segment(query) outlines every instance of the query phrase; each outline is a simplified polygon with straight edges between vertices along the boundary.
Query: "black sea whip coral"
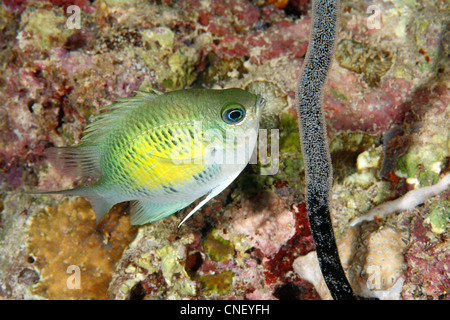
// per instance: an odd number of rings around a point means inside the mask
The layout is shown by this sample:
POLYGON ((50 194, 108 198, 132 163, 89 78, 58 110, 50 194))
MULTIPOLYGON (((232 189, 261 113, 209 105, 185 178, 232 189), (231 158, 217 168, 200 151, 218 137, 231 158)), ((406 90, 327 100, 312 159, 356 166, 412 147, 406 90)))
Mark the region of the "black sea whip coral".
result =
POLYGON ((340 263, 329 211, 329 196, 332 178, 332 170, 326 135, 326 129, 322 107, 323 91, 329 69, 332 62, 339 17, 339 0, 313 0, 313 14, 309 46, 303 67, 298 89, 297 95, 301 140, 307 180, 307 205, 309 222, 316 248, 317 255, 322 274, 333 299, 353 299, 354 295, 340 263))

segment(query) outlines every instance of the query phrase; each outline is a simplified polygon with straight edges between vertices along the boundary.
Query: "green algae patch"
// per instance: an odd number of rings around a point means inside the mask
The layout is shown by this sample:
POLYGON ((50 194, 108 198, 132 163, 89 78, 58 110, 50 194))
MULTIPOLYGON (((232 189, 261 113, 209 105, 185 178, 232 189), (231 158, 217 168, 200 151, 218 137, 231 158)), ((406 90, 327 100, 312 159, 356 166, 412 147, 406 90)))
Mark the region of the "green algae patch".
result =
POLYGON ((373 46, 367 43, 344 39, 345 40, 340 41, 336 47, 336 53, 335 55, 337 60, 342 67, 360 74, 362 74, 364 80, 369 86, 373 87, 379 85, 382 76, 386 74, 393 64, 393 59, 390 52, 381 48, 373 46))
POLYGON ((198 279, 203 290, 207 293, 216 293, 220 295, 223 295, 229 292, 232 287, 234 274, 232 271, 226 271, 214 274, 204 275, 199 276, 198 279))
POLYGON ((168 285, 173 289, 175 293, 182 295, 188 295, 193 296, 197 293, 194 285, 190 280, 190 278, 185 269, 183 265, 178 261, 182 258, 180 255, 180 248, 176 247, 169 246, 165 246, 157 251, 157 255, 161 260, 161 269, 165 280, 168 285))
MULTIPOLYGON (((287 113, 283 113, 280 118, 279 145, 279 155, 271 154, 267 157, 272 160, 269 164, 264 165, 259 162, 250 166, 254 173, 244 172, 240 180, 241 192, 257 192, 265 190, 277 188, 283 186, 290 188, 293 193, 301 192, 304 186, 304 179, 302 173, 304 170, 304 164, 300 144, 300 139, 298 125, 295 117, 287 113)), ((267 146, 272 144, 270 135, 267 136, 269 140, 267 146)))
POLYGON ((194 83, 197 78, 195 69, 200 57, 197 51, 193 48, 186 45, 180 45, 175 33, 168 27, 162 26, 149 30, 145 30, 142 34, 142 38, 145 48, 136 48, 136 52, 144 62, 148 68, 155 71, 159 78, 159 82, 163 83, 164 87, 169 90, 181 89, 194 83))
POLYGON ((222 261, 227 260, 233 257, 234 253, 234 249, 230 241, 225 239, 218 235, 215 229, 208 233, 206 237, 203 241, 202 244, 205 251, 212 260, 217 261, 222 261))
POLYGON ((447 229, 450 222, 450 201, 445 201, 445 202, 437 204, 427 217, 425 221, 426 223, 430 224, 432 231, 437 234, 441 234, 445 233, 447 229))
POLYGON ((22 27, 21 37, 25 39, 29 37, 33 39, 34 44, 44 50, 48 50, 54 47, 62 46, 66 39, 76 31, 76 29, 69 29, 66 25, 67 21, 67 17, 58 14, 53 10, 38 9, 38 10, 27 12, 28 16, 22 19, 23 26, 22 27))
POLYGON ((349 101, 349 100, 346 94, 342 92, 332 88, 331 87, 329 91, 333 97, 343 102, 349 101))
POLYGON ((399 174, 405 176, 410 182, 415 184, 419 187, 429 186, 438 183, 440 172, 446 161, 446 158, 450 155, 448 145, 448 133, 441 134, 437 133, 424 143, 421 143, 414 145, 401 157, 397 160, 397 167, 399 174))
POLYGON ((297 121, 295 117, 287 113, 283 113, 281 116, 281 122, 280 145, 280 152, 287 151, 299 151, 300 147, 300 138, 299 129, 297 121))

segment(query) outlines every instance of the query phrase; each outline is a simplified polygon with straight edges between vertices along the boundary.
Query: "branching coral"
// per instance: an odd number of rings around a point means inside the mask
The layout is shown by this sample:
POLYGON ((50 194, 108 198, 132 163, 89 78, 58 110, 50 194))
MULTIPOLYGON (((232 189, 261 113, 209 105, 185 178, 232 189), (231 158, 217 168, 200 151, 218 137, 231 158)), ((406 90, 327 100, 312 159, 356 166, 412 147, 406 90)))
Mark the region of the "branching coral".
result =
POLYGON ((364 215, 352 221, 350 225, 354 226, 364 221, 368 221, 372 220, 376 218, 380 219, 385 217, 396 212, 402 211, 414 208, 418 205, 423 203, 429 198, 439 194, 444 191, 450 187, 450 174, 446 174, 437 184, 410 191, 403 196, 395 200, 390 201, 382 204, 374 208, 364 215))
MULTIPOLYGON (((404 273, 407 267, 404 255, 408 242, 404 234, 396 228, 381 225, 377 222, 396 212, 412 209, 426 200, 443 192, 450 187, 450 174, 446 174, 437 184, 410 191, 403 196, 395 200, 386 202, 374 208, 364 215, 352 221, 349 227, 341 233, 337 240, 338 247, 343 267, 356 294, 362 297, 384 299, 399 299, 405 280, 404 273)), ((301 278, 314 284, 315 288, 323 299, 331 299, 330 293, 326 287, 317 262, 316 252, 314 251, 295 260, 293 266, 295 271, 299 274, 301 278)))

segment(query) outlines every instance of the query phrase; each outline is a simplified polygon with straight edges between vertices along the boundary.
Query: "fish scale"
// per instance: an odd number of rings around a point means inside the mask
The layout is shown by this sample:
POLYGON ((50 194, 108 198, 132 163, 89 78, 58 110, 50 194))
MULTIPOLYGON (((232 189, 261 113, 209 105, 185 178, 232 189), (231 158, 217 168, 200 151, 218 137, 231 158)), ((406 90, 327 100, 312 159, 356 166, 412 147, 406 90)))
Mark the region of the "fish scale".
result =
POLYGON ((96 116, 96 120, 86 127, 83 138, 78 146, 52 149, 49 153, 51 162, 60 166, 65 173, 74 172, 80 176, 99 177, 96 182, 89 186, 67 190, 40 192, 79 195, 88 198, 99 221, 116 202, 131 201, 131 223, 136 224, 143 224, 157 220, 184 208, 200 197, 207 196, 190 213, 185 219, 201 208, 201 206, 219 193, 233 181, 245 167, 255 146, 261 113, 264 100, 260 97, 239 89, 214 90, 200 89, 190 89, 164 93, 155 91, 134 97, 122 99, 117 103, 107 107, 108 111, 96 116), (226 163, 212 160, 214 156, 227 148, 238 154, 248 155, 244 163, 226 163), (230 144, 226 138, 230 135, 233 139, 230 144))
MULTIPOLYGON (((112 164, 112 170, 124 171, 128 180, 119 182, 125 184, 132 190, 132 188, 138 188, 156 189, 161 188, 168 183, 173 184, 177 184, 185 182, 185 180, 190 179, 193 174, 200 172, 204 169, 204 165, 188 166, 177 179, 173 176, 167 176, 167 171, 179 169, 169 161, 163 161, 159 158, 169 158, 173 149, 177 146, 181 146, 182 143, 192 145, 190 139, 179 140, 175 144, 173 140, 158 139, 158 135, 159 131, 167 130, 169 126, 173 129, 179 125, 166 124, 165 127, 157 128, 141 128, 138 135, 129 141, 129 144, 117 150, 112 149, 105 157, 104 161, 112 164), (140 151, 137 154, 129 150, 136 148, 140 151), (161 167, 161 162, 164 162, 161 167)), ((108 176, 114 179, 114 174, 108 176)))

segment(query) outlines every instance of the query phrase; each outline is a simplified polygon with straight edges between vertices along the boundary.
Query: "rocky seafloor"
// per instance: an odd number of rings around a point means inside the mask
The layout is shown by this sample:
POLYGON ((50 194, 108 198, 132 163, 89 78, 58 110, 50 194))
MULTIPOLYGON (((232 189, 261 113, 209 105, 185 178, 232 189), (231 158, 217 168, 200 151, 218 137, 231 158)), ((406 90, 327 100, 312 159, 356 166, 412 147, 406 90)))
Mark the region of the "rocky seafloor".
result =
MULTIPOLYGON (((6 299, 311 299, 330 298, 318 279, 306 278, 298 264, 313 253, 314 246, 308 224, 304 195, 305 180, 295 108, 295 91, 307 47, 310 28, 310 1, 218 0, 95 0, 51 0, 45 1, 3 0, 0 6, 0 187, 0 297, 6 299), (237 87, 261 94, 268 100, 261 124, 267 130, 279 129, 279 162, 251 164, 224 192, 212 200, 180 228, 176 227, 190 208, 146 226, 130 226, 128 203, 117 204, 97 226, 90 204, 82 198, 26 194, 35 189, 61 189, 85 182, 62 175, 50 166, 43 153, 47 147, 73 145, 80 141, 82 131, 99 109, 138 90, 153 88, 169 91, 189 87, 224 88, 237 87)), ((331 212, 344 266, 358 294, 369 297, 409 299, 450 299, 450 190, 444 190, 419 205, 351 227, 350 223, 375 207, 404 196, 409 191, 435 185, 450 172, 449 5, 446 1, 393 0, 341 1, 340 29, 334 62, 323 99, 334 171, 331 212)), ((314 262, 306 263, 306 271, 313 270, 314 262)))

